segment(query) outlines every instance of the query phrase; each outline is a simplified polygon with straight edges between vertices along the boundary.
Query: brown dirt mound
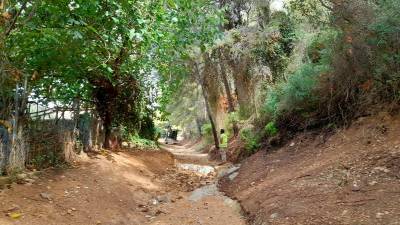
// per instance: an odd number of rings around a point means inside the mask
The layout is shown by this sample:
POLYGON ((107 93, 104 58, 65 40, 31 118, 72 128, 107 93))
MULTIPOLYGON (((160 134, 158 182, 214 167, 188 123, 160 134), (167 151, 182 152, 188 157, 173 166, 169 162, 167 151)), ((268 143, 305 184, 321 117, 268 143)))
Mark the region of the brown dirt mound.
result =
POLYGON ((340 131, 329 137, 307 133, 301 134, 279 150, 273 152, 261 151, 244 161, 239 174, 233 182, 226 180, 221 182, 222 189, 231 196, 239 200, 247 213, 252 224, 378 224, 400 224, 400 116, 394 117, 384 114, 375 117, 361 118, 348 129, 340 131))

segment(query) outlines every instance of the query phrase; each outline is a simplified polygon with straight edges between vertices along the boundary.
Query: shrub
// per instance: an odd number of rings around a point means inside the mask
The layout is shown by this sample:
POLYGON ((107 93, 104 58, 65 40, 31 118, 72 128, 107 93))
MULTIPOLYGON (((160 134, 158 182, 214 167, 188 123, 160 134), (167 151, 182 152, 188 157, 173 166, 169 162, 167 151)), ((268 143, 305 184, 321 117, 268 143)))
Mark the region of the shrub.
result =
POLYGON ((151 140, 143 138, 138 135, 131 135, 129 139, 129 140, 136 148, 143 149, 158 149, 158 146, 156 141, 151 140))
POLYGON ((309 64, 304 64, 301 68, 288 78, 287 82, 282 82, 274 87, 270 87, 267 91, 267 97, 265 103, 265 112, 270 115, 274 120, 284 113, 302 112, 305 110, 309 111, 315 108, 318 99, 313 93, 318 82, 319 75, 324 73, 328 70, 328 66, 309 64))
POLYGON ((372 50, 372 57, 371 61, 374 67, 374 77, 375 81, 374 84, 379 93, 384 100, 395 101, 400 101, 400 50, 400 41, 399 43, 400 31, 399 27, 400 21, 400 13, 399 15, 400 5, 398 0, 387 0, 376 6, 376 19, 374 23, 369 24, 369 30, 374 34, 368 38, 368 43, 372 50))
POLYGON ((270 122, 265 126, 264 130, 266 134, 266 135, 270 136, 274 136, 278 133, 278 129, 275 124, 274 122, 270 122))
POLYGON ((257 149, 260 147, 260 142, 259 144, 260 138, 252 129, 253 128, 244 128, 240 130, 240 139, 244 142, 245 146, 245 149, 251 153, 252 153, 257 149))
POLYGON ((237 112, 230 112, 226 118, 225 117, 224 124, 225 132, 229 138, 230 137, 231 137, 234 132, 233 130, 233 126, 235 123, 238 124, 240 120, 239 117, 239 113, 237 112))
POLYGON ((307 51, 310 58, 310 62, 303 63, 293 74, 289 74, 287 80, 282 80, 276 84, 267 88, 266 98, 264 105, 264 111, 271 120, 276 120, 284 114, 298 113, 299 114, 315 111, 319 101, 318 96, 315 92, 318 87, 320 76, 329 72, 332 55, 334 40, 338 37, 338 32, 332 30, 328 30, 316 36, 309 47, 307 51))
POLYGON ((202 130, 202 134, 205 138, 205 139, 207 142, 208 143, 212 142, 213 135, 212 132, 212 127, 210 123, 207 123, 203 125, 201 129, 202 130))
POLYGON ((50 167, 61 167, 66 166, 66 163, 60 154, 59 154, 56 152, 50 151, 44 154, 37 155, 32 159, 30 163, 36 168, 38 169, 42 169, 50 167))

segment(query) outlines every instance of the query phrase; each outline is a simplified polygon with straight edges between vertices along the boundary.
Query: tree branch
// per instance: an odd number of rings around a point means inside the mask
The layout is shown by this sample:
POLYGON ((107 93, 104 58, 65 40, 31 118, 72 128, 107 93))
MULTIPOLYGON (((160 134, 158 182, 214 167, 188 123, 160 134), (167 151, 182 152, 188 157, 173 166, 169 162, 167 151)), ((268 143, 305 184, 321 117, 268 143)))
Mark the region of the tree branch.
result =
POLYGON ((21 8, 14 17, 13 20, 8 28, 5 33, 5 36, 8 36, 15 27, 17 21, 23 10, 25 10, 27 6, 27 4, 29 1, 30 0, 26 0, 21 7, 21 8))
POLYGON ((330 6, 323 1, 325 0, 318 0, 323 7, 331 11, 333 11, 333 7, 330 6))

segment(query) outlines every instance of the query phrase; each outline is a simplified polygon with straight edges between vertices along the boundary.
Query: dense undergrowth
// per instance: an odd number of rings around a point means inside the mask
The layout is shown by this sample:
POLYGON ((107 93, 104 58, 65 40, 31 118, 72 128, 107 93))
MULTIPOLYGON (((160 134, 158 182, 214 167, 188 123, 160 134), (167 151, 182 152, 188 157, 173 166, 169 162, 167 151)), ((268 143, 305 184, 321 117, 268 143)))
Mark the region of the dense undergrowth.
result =
MULTIPOLYGON (((253 133, 246 129, 241 137, 245 144, 246 149, 255 149, 260 142, 264 142, 258 131, 265 124, 270 125, 272 123, 277 125, 277 130, 272 132, 266 132, 261 136, 269 138, 278 135, 282 138, 291 133, 323 126, 342 125, 349 125, 354 118, 372 113, 374 108, 379 108, 383 105, 388 104, 392 106, 398 105, 400 87, 399 66, 400 60, 399 47, 399 27, 394 25, 400 23, 400 17, 395 13, 399 8, 399 4, 394 1, 381 1, 377 4, 360 1, 355 1, 342 6, 339 10, 347 10, 351 12, 352 8, 357 11, 348 18, 341 18, 341 11, 332 11, 330 18, 331 22, 315 31, 309 42, 301 43, 302 41, 293 42, 293 45, 306 44, 304 55, 294 71, 286 70, 283 76, 277 73, 278 80, 266 86, 262 117, 264 122, 255 124, 256 128, 253 133)), ((269 63, 283 65, 280 61, 269 61, 269 63)), ((290 61, 285 68, 294 68, 289 64, 298 62, 290 61)), ((290 57, 294 58, 298 52, 294 52, 290 57)), ((281 46, 285 44, 280 40, 281 46)))

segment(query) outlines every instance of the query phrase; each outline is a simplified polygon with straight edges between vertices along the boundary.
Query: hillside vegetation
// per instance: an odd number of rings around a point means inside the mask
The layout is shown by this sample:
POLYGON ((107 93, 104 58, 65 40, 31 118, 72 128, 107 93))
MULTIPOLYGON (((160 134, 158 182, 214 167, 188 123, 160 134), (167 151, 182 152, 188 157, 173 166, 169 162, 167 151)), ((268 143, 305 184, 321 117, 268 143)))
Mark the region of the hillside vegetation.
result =
POLYGON ((329 129, 348 125, 357 117, 373 114, 383 109, 396 112, 398 108, 399 74, 399 17, 396 12, 399 8, 398 1, 334 1, 318 0, 296 1, 285 1, 282 7, 274 7, 278 1, 224 1, 226 23, 223 33, 214 44, 205 49, 194 47, 191 55, 192 61, 187 64, 193 73, 188 83, 195 83, 200 86, 205 94, 192 96, 179 94, 175 97, 187 107, 171 109, 172 118, 183 112, 190 117, 195 117, 190 124, 186 122, 181 126, 184 131, 194 133, 202 127, 203 131, 197 134, 208 136, 207 140, 212 140, 212 135, 216 136, 221 128, 227 129, 231 137, 240 137, 248 154, 253 152, 263 145, 278 145, 296 132, 323 127, 329 129), (201 105, 197 102, 203 97, 207 103, 204 111, 192 110, 192 103, 197 107, 201 105), (196 125, 200 121, 207 121, 208 125, 196 125))

